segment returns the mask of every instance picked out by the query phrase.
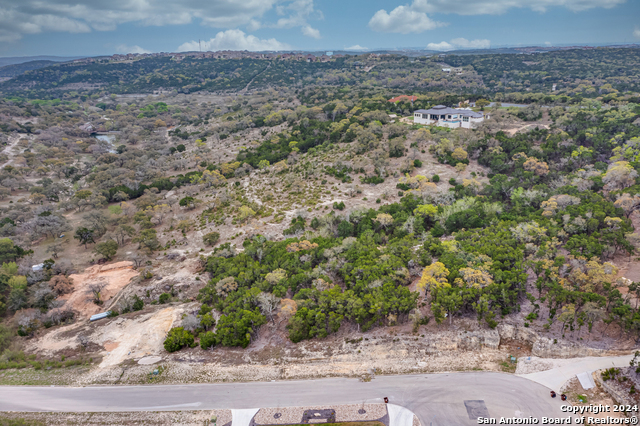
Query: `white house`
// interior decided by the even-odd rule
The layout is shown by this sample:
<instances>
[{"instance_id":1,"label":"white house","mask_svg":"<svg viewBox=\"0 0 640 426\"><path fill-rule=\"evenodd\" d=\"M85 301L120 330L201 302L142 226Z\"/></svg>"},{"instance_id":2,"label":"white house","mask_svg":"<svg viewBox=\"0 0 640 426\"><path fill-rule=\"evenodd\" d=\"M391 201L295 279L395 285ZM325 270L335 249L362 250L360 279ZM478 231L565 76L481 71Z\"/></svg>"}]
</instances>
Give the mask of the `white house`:
<instances>
[{"instance_id":1,"label":"white house","mask_svg":"<svg viewBox=\"0 0 640 426\"><path fill-rule=\"evenodd\" d=\"M430 125L434 125L451 128L474 128L485 120L485 115L481 112L476 112L469 109L458 109L447 107L442 105L438 105L426 110L418 110L414 112L414 122L418 124Z\"/></svg>"}]
</instances>

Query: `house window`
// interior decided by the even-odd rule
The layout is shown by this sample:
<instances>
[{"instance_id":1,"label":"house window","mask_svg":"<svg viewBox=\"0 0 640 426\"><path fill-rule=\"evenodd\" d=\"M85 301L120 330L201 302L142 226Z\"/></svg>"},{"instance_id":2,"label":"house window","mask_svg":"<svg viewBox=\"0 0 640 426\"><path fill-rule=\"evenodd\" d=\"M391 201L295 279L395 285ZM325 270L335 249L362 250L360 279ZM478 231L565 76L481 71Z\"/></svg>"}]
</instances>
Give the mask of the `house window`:
<instances>
[{"instance_id":1,"label":"house window","mask_svg":"<svg viewBox=\"0 0 640 426\"><path fill-rule=\"evenodd\" d=\"M431 119L434 120L438 120L438 115L432 114L431 115Z\"/></svg>"},{"instance_id":2,"label":"house window","mask_svg":"<svg viewBox=\"0 0 640 426\"><path fill-rule=\"evenodd\" d=\"M465 116L463 116L462 119L462 121L467 122L469 122L469 117Z\"/></svg>"}]
</instances>

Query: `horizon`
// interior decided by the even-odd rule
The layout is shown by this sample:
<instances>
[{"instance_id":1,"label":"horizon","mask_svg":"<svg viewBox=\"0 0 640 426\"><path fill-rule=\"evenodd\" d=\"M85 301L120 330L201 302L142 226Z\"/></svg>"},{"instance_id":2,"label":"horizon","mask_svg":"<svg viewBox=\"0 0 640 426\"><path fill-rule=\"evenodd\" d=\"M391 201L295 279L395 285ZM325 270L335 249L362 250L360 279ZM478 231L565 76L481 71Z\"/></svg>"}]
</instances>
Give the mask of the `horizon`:
<instances>
[{"instance_id":1,"label":"horizon","mask_svg":"<svg viewBox=\"0 0 640 426\"><path fill-rule=\"evenodd\" d=\"M152 0L145 5L81 1L72 3L65 0L49 5L32 0L26 0L19 4L0 3L0 57L37 56L82 56L86 57L133 53L199 51L235 50L264 51L369 51L407 49L399 46L416 46L410 49L449 51L538 46L605 45L640 43L640 25L635 17L640 16L640 3L627 0L564 0L557 2L546 0L534 0L524 5L505 0L452 2L447 0L382 1L339 3L334 0L277 0L241 2L234 0L215 0L201 4L176 4L163 0Z\"/></svg>"},{"instance_id":2,"label":"horizon","mask_svg":"<svg viewBox=\"0 0 640 426\"><path fill-rule=\"evenodd\" d=\"M386 52L397 52L398 55L408 51L429 53L436 54L457 54L464 52L471 54L475 52L489 52L508 49L526 49L539 48L553 50L559 48L572 48L570 47L583 48L593 47L595 48L640 47L640 42L608 42L606 43L562 43L550 45L543 44L545 43L521 45L497 45L482 49L474 48L462 48L454 50L431 50L419 47L403 47L403 46L384 48L374 48L358 50L352 49L334 49L330 48L310 49L264 50L260 51L255 50L225 49L210 50L170 51L128 52L119 52L96 54L77 54L68 56L40 54L17 56L4 56L0 55L0 59L29 59L38 60L32 58L58 58L64 60L70 60L99 57L107 57L117 55L125 55L130 54L143 56L149 54L203 53L221 51L263 53L293 53L297 52L320 53L325 53L330 52L335 55L337 51L343 54L351 54L355 55L360 54ZM534 52L537 53L547 53L545 52Z\"/></svg>"}]
</instances>

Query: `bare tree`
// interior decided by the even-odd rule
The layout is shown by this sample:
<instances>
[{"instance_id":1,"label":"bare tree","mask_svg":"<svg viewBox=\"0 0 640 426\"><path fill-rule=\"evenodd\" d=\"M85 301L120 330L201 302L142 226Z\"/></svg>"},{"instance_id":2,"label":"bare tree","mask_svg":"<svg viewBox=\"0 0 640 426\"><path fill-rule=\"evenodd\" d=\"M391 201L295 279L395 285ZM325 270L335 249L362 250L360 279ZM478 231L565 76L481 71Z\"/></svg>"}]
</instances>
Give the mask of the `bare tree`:
<instances>
[{"instance_id":1,"label":"bare tree","mask_svg":"<svg viewBox=\"0 0 640 426\"><path fill-rule=\"evenodd\" d=\"M89 285L87 292L91 296L91 300L97 305L102 305L103 301L102 298L103 294L102 293L103 289L107 286L107 281L99 281Z\"/></svg>"},{"instance_id":2,"label":"bare tree","mask_svg":"<svg viewBox=\"0 0 640 426\"><path fill-rule=\"evenodd\" d=\"M134 268L137 269L146 261L146 257L143 256L138 253L134 253L129 259L130 261L134 263Z\"/></svg>"},{"instance_id":3,"label":"bare tree","mask_svg":"<svg viewBox=\"0 0 640 426\"><path fill-rule=\"evenodd\" d=\"M50 289L57 295L62 295L67 294L72 292L74 288L73 283L73 279L62 275L56 275L50 279L49 284Z\"/></svg>"},{"instance_id":4,"label":"bare tree","mask_svg":"<svg viewBox=\"0 0 640 426\"><path fill-rule=\"evenodd\" d=\"M90 342L88 338L86 336L82 335L78 335L77 338L81 345L86 349Z\"/></svg>"},{"instance_id":5,"label":"bare tree","mask_svg":"<svg viewBox=\"0 0 640 426\"><path fill-rule=\"evenodd\" d=\"M58 254L64 250L62 242L56 242L46 248L46 252L52 255L53 258L56 259L58 258Z\"/></svg>"},{"instance_id":6,"label":"bare tree","mask_svg":"<svg viewBox=\"0 0 640 426\"><path fill-rule=\"evenodd\" d=\"M270 293L263 292L258 295L258 303L261 311L269 320L274 321L274 312L278 309L280 302L280 298Z\"/></svg>"},{"instance_id":7,"label":"bare tree","mask_svg":"<svg viewBox=\"0 0 640 426\"><path fill-rule=\"evenodd\" d=\"M198 319L195 315L191 314L189 314L182 320L181 325L185 330L194 331L200 327L200 319Z\"/></svg>"}]
</instances>

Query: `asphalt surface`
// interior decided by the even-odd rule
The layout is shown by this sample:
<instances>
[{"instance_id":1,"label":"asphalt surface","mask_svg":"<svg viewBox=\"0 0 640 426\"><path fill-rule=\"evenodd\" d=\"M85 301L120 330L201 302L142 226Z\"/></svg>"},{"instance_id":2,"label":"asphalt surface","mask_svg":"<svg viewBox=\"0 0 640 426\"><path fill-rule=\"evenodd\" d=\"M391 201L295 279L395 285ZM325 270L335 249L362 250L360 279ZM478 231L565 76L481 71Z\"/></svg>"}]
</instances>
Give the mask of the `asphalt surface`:
<instances>
[{"instance_id":1,"label":"asphalt surface","mask_svg":"<svg viewBox=\"0 0 640 426\"><path fill-rule=\"evenodd\" d=\"M387 396L390 402L404 407L416 413L424 426L476 425L478 415L496 418L505 417L567 417L560 409L560 398L551 399L548 387L517 376L486 372L463 372L459 373L392 376L377 376L370 382L361 382L356 379L339 378L296 381L178 385L164 386L101 386L77 388L55 387L0 386L0 411L114 412L121 411L175 411L179 410L238 409L296 406L329 405L381 402Z\"/></svg>"}]
</instances>

